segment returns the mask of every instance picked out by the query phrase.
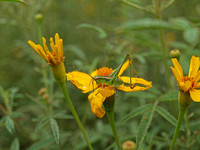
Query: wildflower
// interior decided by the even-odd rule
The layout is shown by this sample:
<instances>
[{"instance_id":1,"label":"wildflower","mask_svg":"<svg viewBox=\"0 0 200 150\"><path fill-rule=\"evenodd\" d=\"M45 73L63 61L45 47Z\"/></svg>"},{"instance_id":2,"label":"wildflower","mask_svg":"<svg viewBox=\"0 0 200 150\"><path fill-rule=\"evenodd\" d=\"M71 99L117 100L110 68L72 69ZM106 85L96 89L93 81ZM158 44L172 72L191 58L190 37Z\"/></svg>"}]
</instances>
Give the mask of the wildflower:
<instances>
[{"instance_id":1,"label":"wildflower","mask_svg":"<svg viewBox=\"0 0 200 150\"><path fill-rule=\"evenodd\" d=\"M113 80L112 76L108 76L114 71L112 68L104 67L101 68L92 72L91 75L81 72L76 71L70 72L66 74L67 78L67 80L73 83L78 89L82 90L83 93L86 93L91 92L88 98L90 102L92 111L97 117L101 118L105 115L105 111L103 110L102 105L106 98L110 97L116 93L115 87L116 88L123 91L130 92L145 90L151 87L152 83L141 78L136 78L125 76L121 76L126 69L127 69L129 65L129 61L126 61L122 66L117 76L114 84L107 84L109 83L105 81L108 80ZM100 78L105 78L105 80L98 80L98 76ZM134 87L131 86L135 85L134 86ZM130 82L131 79L131 84Z\"/></svg>"},{"instance_id":2,"label":"wildflower","mask_svg":"<svg viewBox=\"0 0 200 150\"><path fill-rule=\"evenodd\" d=\"M63 40L59 38L59 36L57 32L55 35L55 44L52 37L50 39L50 44L52 51L53 52L49 51L49 50L46 44L46 40L43 36L42 40L43 42L43 47L39 44L35 44L35 43L29 40L28 42L31 47L48 63L51 67L51 69L55 78L58 82L64 82L65 80L65 69L64 65L63 48Z\"/></svg>"},{"instance_id":3,"label":"wildflower","mask_svg":"<svg viewBox=\"0 0 200 150\"><path fill-rule=\"evenodd\" d=\"M200 66L200 62L199 57L192 56L190 63L189 74L188 76L184 76L183 73L183 71L179 63L176 58L172 58L172 60L174 67L171 67L171 69L175 77L178 84L179 90L182 93L189 95L193 101L198 102L200 102L200 89L199 91L200 85L200 81L199 83L200 77L200 72L199 68Z\"/></svg>"}]
</instances>

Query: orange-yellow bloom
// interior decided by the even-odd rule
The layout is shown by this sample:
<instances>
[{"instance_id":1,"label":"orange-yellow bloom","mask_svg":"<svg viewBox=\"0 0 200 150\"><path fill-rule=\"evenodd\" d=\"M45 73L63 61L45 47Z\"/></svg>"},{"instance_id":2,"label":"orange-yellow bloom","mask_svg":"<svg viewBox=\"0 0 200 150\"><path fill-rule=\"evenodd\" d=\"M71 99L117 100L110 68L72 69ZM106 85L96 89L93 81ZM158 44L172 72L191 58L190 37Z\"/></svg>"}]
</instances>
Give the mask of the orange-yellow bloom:
<instances>
[{"instance_id":1,"label":"orange-yellow bloom","mask_svg":"<svg viewBox=\"0 0 200 150\"><path fill-rule=\"evenodd\" d=\"M63 40L59 38L59 36L57 32L55 35L55 45L52 37L50 39L50 44L52 51L53 52L49 51L49 50L46 44L46 40L43 36L42 39L43 43L43 47L39 44L36 44L30 40L28 42L31 47L43 58L47 61L49 65L54 66L52 65L56 65L64 61L63 52ZM44 47L44 49L42 48Z\"/></svg>"},{"instance_id":2,"label":"orange-yellow bloom","mask_svg":"<svg viewBox=\"0 0 200 150\"><path fill-rule=\"evenodd\" d=\"M172 60L174 67L171 67L171 69L175 77L178 84L179 90L185 93L191 94L190 95L191 99L196 102L200 102L200 89L199 91L200 85L200 81L199 83L200 77L200 71L199 69L200 65L200 61L199 57L192 56L190 63L189 73L188 76L184 76L183 73L183 71L179 63L176 58L172 58Z\"/></svg>"},{"instance_id":3,"label":"orange-yellow bloom","mask_svg":"<svg viewBox=\"0 0 200 150\"><path fill-rule=\"evenodd\" d=\"M52 72L55 78L58 82L64 82L65 80L65 69L64 65L63 48L63 40L59 38L59 36L57 32L55 35L55 44L52 37L50 39L50 44L52 51L49 51L49 50L46 44L46 40L43 36L42 38L43 44L43 48L40 44L36 44L30 40L28 42L31 47L48 63L51 67Z\"/></svg>"},{"instance_id":4,"label":"orange-yellow bloom","mask_svg":"<svg viewBox=\"0 0 200 150\"><path fill-rule=\"evenodd\" d=\"M116 84L110 85L106 85L102 82L99 83L95 81L94 77L107 77L107 79L111 78L109 75L114 71L112 68L104 67L101 68L92 72L91 75L86 74L86 73L76 71L70 72L66 74L67 78L67 80L73 83L78 89L82 90L83 93L91 92L88 98L90 102L92 111L97 117L101 118L105 115L105 111L103 110L102 105L106 98L111 96L115 94L116 92L115 88L116 88L123 91L130 92L145 90L151 87L152 87L152 82L144 80L145 79L139 78L131 78L131 84L130 81L130 77L126 76L121 76L126 69L127 69L129 65L129 61L126 61L123 65L118 75L118 79L123 82L119 85L114 85ZM133 88L132 85L136 85Z\"/></svg>"}]
</instances>

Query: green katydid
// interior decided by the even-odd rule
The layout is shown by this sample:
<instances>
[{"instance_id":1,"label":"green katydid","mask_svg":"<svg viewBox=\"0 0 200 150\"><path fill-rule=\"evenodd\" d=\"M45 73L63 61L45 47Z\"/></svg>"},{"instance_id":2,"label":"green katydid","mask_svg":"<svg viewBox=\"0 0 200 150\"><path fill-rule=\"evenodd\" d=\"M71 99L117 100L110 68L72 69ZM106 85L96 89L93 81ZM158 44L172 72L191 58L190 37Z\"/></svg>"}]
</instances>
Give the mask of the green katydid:
<instances>
[{"instance_id":1,"label":"green katydid","mask_svg":"<svg viewBox=\"0 0 200 150\"><path fill-rule=\"evenodd\" d=\"M132 70L131 66L132 66L134 71L138 77L139 77L139 76L132 62L132 59L131 59L129 54L127 54L122 63L108 76L99 76L91 77L96 81L97 85L118 86L122 85L124 83L118 76L119 73L123 65L126 61L129 61L129 66L130 74L131 76L131 68ZM132 88L133 90L134 86L132 83L132 80L130 75L130 88ZM133 65L130 65L131 64Z\"/></svg>"}]
</instances>

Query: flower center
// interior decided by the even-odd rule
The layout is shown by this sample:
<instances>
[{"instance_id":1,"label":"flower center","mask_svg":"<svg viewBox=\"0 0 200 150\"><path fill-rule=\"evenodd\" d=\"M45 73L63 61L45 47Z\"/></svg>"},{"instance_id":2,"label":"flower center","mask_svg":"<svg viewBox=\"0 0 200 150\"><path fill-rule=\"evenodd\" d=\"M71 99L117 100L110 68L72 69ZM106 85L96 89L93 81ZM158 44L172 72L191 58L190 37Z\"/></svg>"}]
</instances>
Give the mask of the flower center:
<instances>
[{"instance_id":1,"label":"flower center","mask_svg":"<svg viewBox=\"0 0 200 150\"><path fill-rule=\"evenodd\" d=\"M113 71L112 68L104 67L103 67L97 70L97 76L109 76L112 72Z\"/></svg>"},{"instance_id":2,"label":"flower center","mask_svg":"<svg viewBox=\"0 0 200 150\"><path fill-rule=\"evenodd\" d=\"M189 81L194 81L194 79L190 77L185 76L185 77L182 78L183 83L184 82Z\"/></svg>"}]
</instances>

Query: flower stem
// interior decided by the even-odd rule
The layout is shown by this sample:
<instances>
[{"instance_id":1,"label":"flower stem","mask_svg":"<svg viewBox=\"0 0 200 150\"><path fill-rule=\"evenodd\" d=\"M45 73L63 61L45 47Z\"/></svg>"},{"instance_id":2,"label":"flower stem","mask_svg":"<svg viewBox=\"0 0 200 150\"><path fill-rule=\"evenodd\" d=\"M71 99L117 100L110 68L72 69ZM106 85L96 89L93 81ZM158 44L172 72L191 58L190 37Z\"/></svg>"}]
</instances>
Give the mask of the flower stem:
<instances>
[{"instance_id":1,"label":"flower stem","mask_svg":"<svg viewBox=\"0 0 200 150\"><path fill-rule=\"evenodd\" d=\"M89 141L85 131L81 122L72 103L70 98L68 94L67 88L66 87L65 82L60 83L58 82L59 85L62 90L63 93L66 101L74 117L74 118L76 121L86 141L90 150L94 150L93 149Z\"/></svg>"},{"instance_id":2,"label":"flower stem","mask_svg":"<svg viewBox=\"0 0 200 150\"><path fill-rule=\"evenodd\" d=\"M164 38L164 34L162 29L158 29L158 32L161 46L161 50L163 57L165 67L166 77L166 78L168 89L171 89L171 85L170 78L169 68L167 60L167 51ZM155 16L157 19L158 20L162 20L162 14L160 10L158 0L153 0L153 2L155 10Z\"/></svg>"},{"instance_id":3,"label":"flower stem","mask_svg":"<svg viewBox=\"0 0 200 150\"><path fill-rule=\"evenodd\" d=\"M113 109L109 111L106 111L107 117L109 121L111 127L114 135L116 144L117 144L118 150L121 150L120 144L116 129L114 118L114 110Z\"/></svg>"},{"instance_id":4,"label":"flower stem","mask_svg":"<svg viewBox=\"0 0 200 150\"><path fill-rule=\"evenodd\" d=\"M190 139L191 133L189 123L188 110L187 108L185 116L185 121L187 129L187 146L188 150L190 150L190 146L191 140Z\"/></svg>"},{"instance_id":5,"label":"flower stem","mask_svg":"<svg viewBox=\"0 0 200 150\"><path fill-rule=\"evenodd\" d=\"M170 150L173 150L174 146L175 146L176 140L178 136L179 132L182 122L185 112L187 109L188 108L180 108L179 111L178 121L176 127L172 141L172 143L170 147Z\"/></svg>"}]
</instances>

